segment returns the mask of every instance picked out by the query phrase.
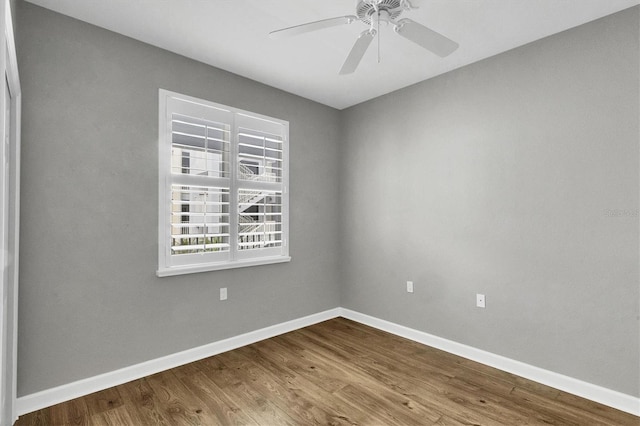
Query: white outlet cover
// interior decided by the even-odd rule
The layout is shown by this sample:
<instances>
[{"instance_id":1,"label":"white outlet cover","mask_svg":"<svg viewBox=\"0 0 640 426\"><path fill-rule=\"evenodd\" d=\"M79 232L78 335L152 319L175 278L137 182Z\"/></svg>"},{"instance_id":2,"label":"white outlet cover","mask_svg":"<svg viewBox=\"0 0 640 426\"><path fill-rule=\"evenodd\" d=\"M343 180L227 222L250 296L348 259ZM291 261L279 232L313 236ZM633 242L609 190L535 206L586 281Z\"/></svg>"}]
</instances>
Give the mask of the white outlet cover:
<instances>
[{"instance_id":1,"label":"white outlet cover","mask_svg":"<svg viewBox=\"0 0 640 426\"><path fill-rule=\"evenodd\" d=\"M414 291L414 285L412 281L407 281L407 292L409 293L413 293Z\"/></svg>"},{"instance_id":2,"label":"white outlet cover","mask_svg":"<svg viewBox=\"0 0 640 426\"><path fill-rule=\"evenodd\" d=\"M220 300L227 300L227 288L220 288Z\"/></svg>"},{"instance_id":3,"label":"white outlet cover","mask_svg":"<svg viewBox=\"0 0 640 426\"><path fill-rule=\"evenodd\" d=\"M476 306L481 308L485 308L486 304L485 306L486 299L485 301L485 295L481 294L477 294L476 297Z\"/></svg>"}]
</instances>

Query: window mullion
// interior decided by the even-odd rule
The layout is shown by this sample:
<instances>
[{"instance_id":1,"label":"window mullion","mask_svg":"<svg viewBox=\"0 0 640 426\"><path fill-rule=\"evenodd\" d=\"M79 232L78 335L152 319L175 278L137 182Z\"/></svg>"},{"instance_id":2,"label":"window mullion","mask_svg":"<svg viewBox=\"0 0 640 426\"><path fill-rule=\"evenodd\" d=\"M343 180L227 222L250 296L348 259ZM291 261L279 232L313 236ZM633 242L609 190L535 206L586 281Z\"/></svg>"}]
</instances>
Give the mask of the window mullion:
<instances>
[{"instance_id":1,"label":"window mullion","mask_svg":"<svg viewBox=\"0 0 640 426\"><path fill-rule=\"evenodd\" d=\"M238 124L237 115L234 113L232 122L231 141L229 149L230 149L230 194L229 211L230 215L229 219L230 247L230 252L231 260L233 261L237 260L238 248L238 232L239 227L238 220L238 213L239 209L238 204L238 162Z\"/></svg>"}]
</instances>

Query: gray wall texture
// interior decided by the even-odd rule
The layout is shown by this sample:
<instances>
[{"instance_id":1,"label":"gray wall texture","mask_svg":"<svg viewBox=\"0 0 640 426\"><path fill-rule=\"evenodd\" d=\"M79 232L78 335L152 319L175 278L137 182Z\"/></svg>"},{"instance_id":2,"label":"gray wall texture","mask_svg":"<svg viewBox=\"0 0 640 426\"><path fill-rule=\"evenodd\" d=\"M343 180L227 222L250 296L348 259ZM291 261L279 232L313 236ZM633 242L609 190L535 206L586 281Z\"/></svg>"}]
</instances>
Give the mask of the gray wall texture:
<instances>
[{"instance_id":1,"label":"gray wall texture","mask_svg":"<svg viewBox=\"0 0 640 426\"><path fill-rule=\"evenodd\" d=\"M26 3L19 1L17 39L23 98L23 129L21 270L19 342L19 395L28 394L339 306L339 279L337 269L338 209L322 207L337 197L338 185L339 112L315 103ZM290 263L157 279L158 88L175 91L290 121L290 255ZM228 287L229 301L219 302L219 287Z\"/></svg>"},{"instance_id":2,"label":"gray wall texture","mask_svg":"<svg viewBox=\"0 0 640 426\"><path fill-rule=\"evenodd\" d=\"M345 265L341 298L342 306L635 396L640 396L639 257L639 7L635 7L354 107L345 111L342 159L342 258ZM487 309L475 308L475 293L486 294ZM415 294L406 293L405 281L415 282Z\"/></svg>"},{"instance_id":3,"label":"gray wall texture","mask_svg":"<svg viewBox=\"0 0 640 426\"><path fill-rule=\"evenodd\" d=\"M638 261L639 130L638 8L631 9L340 112L23 2L18 3L17 43L23 95L23 132L19 395L25 395L340 305L639 397L640 360ZM159 87L291 121L291 263L157 279L157 102ZM487 309L474 308L475 292L487 294ZM229 287L229 301L218 302L218 288ZM415 281L416 293L405 293L405 280Z\"/></svg>"}]
</instances>

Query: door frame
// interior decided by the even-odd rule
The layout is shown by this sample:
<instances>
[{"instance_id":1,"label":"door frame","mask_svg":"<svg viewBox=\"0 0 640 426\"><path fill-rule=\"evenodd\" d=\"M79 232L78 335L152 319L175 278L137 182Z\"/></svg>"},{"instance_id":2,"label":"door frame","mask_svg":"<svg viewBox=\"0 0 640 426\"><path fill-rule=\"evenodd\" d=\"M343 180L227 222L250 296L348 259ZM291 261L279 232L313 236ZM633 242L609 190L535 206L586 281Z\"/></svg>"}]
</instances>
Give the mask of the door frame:
<instances>
[{"instance_id":1,"label":"door frame","mask_svg":"<svg viewBox=\"0 0 640 426\"><path fill-rule=\"evenodd\" d=\"M17 396L17 349L19 246L20 192L20 136L21 114L21 92L16 53L10 0L2 0L0 7L0 23L4 27L0 34L0 67L5 77L1 79L0 96L0 103L3 107L0 124L4 144L5 127L9 126L9 144L3 150L8 170L8 184L5 188L7 193L0 193L0 207L7 220L1 220L7 240L7 249L0 279L3 296L7 296L7 310L2 309L1 322L6 329L6 336L0 345L0 367L2 377L0 381L3 385L0 393L4 398L5 404L0 409L0 426L12 425L17 418L16 402ZM8 105L10 122L5 124L6 111L3 109ZM7 91L11 97L5 100Z\"/></svg>"}]
</instances>

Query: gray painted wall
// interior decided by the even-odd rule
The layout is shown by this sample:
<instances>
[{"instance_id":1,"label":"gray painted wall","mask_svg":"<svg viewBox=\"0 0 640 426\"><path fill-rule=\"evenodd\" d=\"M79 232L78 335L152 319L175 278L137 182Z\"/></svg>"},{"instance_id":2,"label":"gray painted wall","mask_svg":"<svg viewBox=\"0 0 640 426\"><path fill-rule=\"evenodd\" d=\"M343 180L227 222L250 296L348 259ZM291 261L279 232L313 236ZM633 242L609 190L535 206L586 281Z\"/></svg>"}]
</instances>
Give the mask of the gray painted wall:
<instances>
[{"instance_id":1,"label":"gray painted wall","mask_svg":"<svg viewBox=\"0 0 640 426\"><path fill-rule=\"evenodd\" d=\"M312 102L20 1L17 39L23 96L23 129L21 270L19 348L19 396L31 393L339 306L337 261L338 209L321 207L337 197L338 185L339 112ZM158 87L290 121L291 263L157 279L157 181ZM228 287L229 301L219 302L219 287Z\"/></svg>"},{"instance_id":2,"label":"gray painted wall","mask_svg":"<svg viewBox=\"0 0 640 426\"><path fill-rule=\"evenodd\" d=\"M342 158L342 220L343 268L342 306L635 396L640 396L639 257L639 7L619 13L348 109L343 117L345 147ZM475 293L486 293L487 308L475 309ZM415 281L415 294L405 293L405 281Z\"/></svg>"}]
</instances>

